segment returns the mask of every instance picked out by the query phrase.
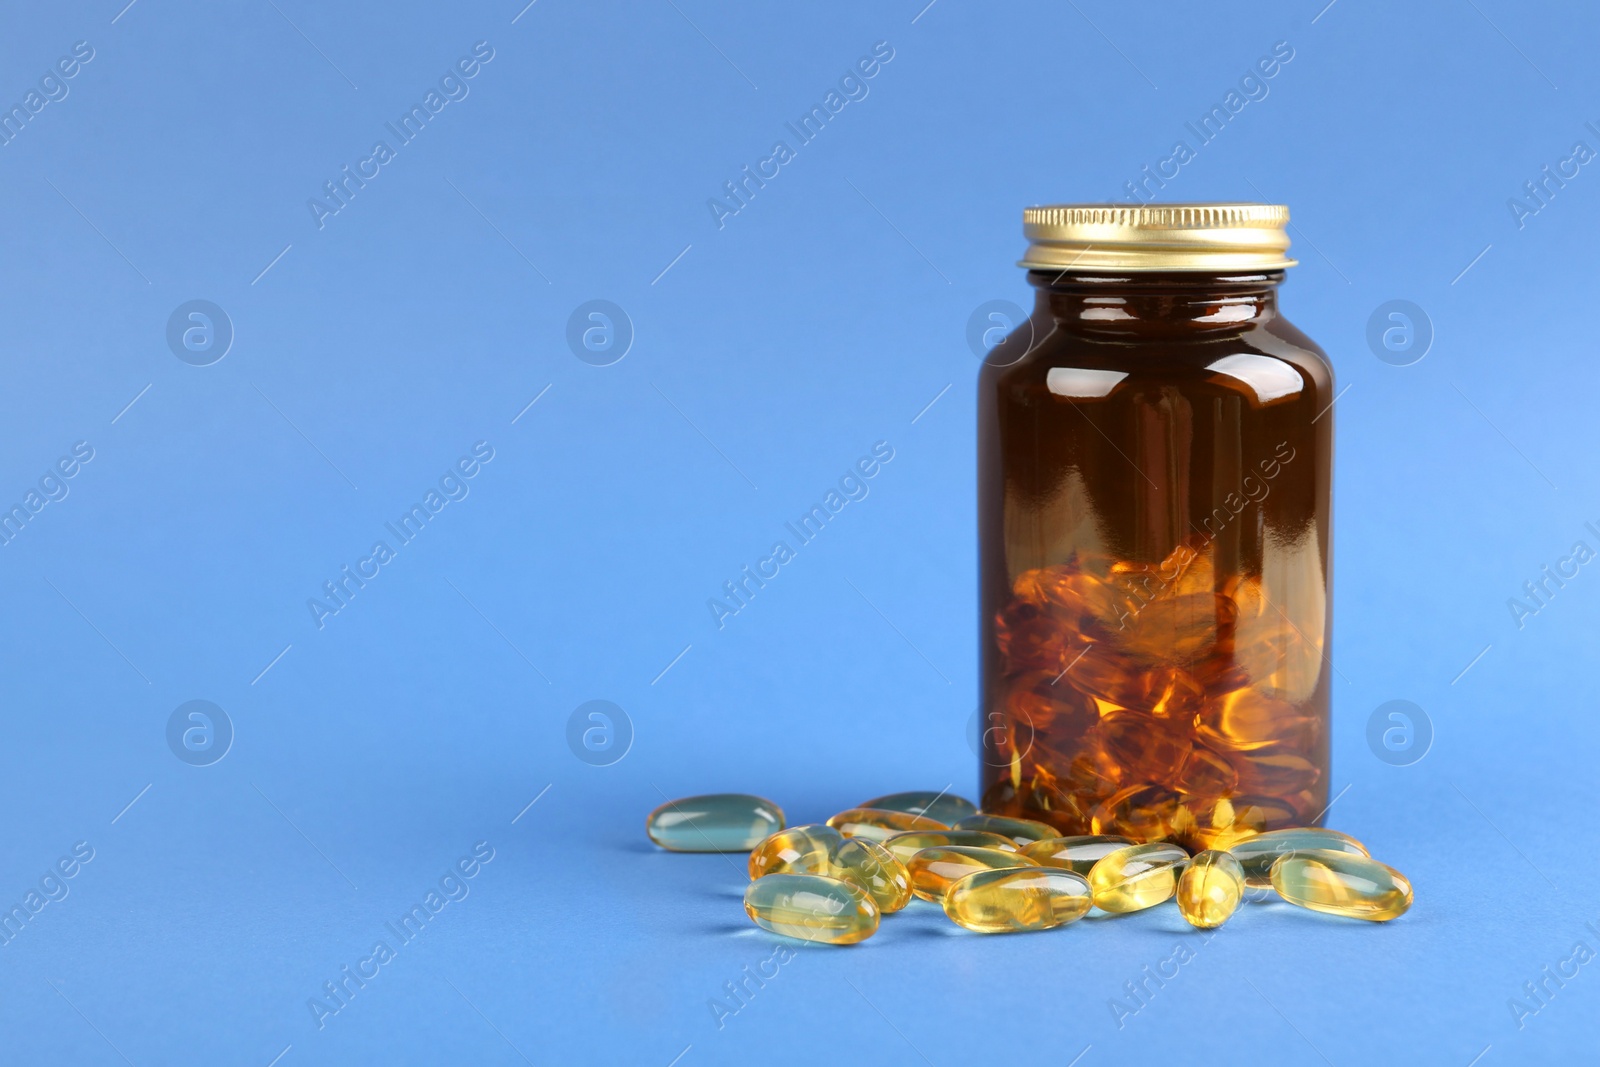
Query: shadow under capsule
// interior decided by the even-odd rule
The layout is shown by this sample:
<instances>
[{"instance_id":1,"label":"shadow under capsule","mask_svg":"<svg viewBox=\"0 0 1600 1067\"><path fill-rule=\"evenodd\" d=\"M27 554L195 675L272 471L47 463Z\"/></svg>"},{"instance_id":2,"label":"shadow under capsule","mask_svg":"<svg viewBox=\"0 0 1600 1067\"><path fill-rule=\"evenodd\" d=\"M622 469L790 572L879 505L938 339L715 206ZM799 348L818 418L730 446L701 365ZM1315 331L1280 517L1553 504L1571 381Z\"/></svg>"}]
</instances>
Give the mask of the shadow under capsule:
<instances>
[{"instance_id":1,"label":"shadow under capsule","mask_svg":"<svg viewBox=\"0 0 1600 1067\"><path fill-rule=\"evenodd\" d=\"M721 921L698 928L698 932L715 936L730 936L742 939L760 939L763 935L770 937L766 932L748 922L740 923L729 921Z\"/></svg>"}]
</instances>

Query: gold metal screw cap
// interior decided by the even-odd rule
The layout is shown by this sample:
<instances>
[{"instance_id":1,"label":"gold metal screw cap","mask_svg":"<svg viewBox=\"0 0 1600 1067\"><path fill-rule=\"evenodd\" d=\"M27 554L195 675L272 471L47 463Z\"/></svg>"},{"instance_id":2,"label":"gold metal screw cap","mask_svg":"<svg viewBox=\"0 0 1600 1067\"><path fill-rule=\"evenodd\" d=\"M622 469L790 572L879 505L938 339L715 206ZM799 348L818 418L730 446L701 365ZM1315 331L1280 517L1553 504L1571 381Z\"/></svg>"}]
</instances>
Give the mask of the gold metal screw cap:
<instances>
[{"instance_id":1,"label":"gold metal screw cap","mask_svg":"<svg viewBox=\"0 0 1600 1067\"><path fill-rule=\"evenodd\" d=\"M1030 207L1024 210L1024 233L1031 244L1019 265L1031 270L1103 272L1157 271L1254 272L1285 269L1298 263L1287 256L1289 212L1287 206L1252 203L1190 203L1127 205L1106 203Z\"/></svg>"}]
</instances>

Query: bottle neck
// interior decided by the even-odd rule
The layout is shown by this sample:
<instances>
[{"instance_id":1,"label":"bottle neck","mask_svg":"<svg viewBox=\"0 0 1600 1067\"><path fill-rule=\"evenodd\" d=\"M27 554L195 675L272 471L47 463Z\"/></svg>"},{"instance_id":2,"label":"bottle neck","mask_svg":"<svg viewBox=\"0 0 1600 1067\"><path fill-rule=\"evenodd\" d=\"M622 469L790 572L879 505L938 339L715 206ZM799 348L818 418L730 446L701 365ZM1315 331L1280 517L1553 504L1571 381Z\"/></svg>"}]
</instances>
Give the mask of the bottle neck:
<instances>
[{"instance_id":1,"label":"bottle neck","mask_svg":"<svg viewBox=\"0 0 1600 1067\"><path fill-rule=\"evenodd\" d=\"M1035 315L1052 319L1061 331L1133 340L1233 333L1259 326L1277 317L1277 288L1283 277L1282 271L1235 275L1188 272L1105 274L1030 271L1027 280L1037 291Z\"/></svg>"}]
</instances>

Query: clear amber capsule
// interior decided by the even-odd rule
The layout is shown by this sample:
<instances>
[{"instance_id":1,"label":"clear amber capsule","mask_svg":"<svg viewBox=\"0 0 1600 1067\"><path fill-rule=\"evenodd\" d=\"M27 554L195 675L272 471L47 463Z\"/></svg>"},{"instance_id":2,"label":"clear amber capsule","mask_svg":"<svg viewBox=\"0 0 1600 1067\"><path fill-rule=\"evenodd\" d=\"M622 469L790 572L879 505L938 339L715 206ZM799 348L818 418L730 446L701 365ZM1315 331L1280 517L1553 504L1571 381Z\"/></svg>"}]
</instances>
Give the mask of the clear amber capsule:
<instances>
[{"instance_id":1,"label":"clear amber capsule","mask_svg":"<svg viewBox=\"0 0 1600 1067\"><path fill-rule=\"evenodd\" d=\"M1174 836L1179 828L1174 825L1182 808L1180 795L1166 787L1137 782L1118 791L1095 806L1090 816L1090 828L1096 834L1119 833L1143 842L1159 842Z\"/></svg>"},{"instance_id":2,"label":"clear amber capsule","mask_svg":"<svg viewBox=\"0 0 1600 1067\"><path fill-rule=\"evenodd\" d=\"M846 837L864 837L881 842L897 832L925 830L948 830L947 824L926 817L895 811L865 808L855 808L836 814L827 820L827 825L836 829Z\"/></svg>"},{"instance_id":3,"label":"clear amber capsule","mask_svg":"<svg viewBox=\"0 0 1600 1067\"><path fill-rule=\"evenodd\" d=\"M923 899L940 902L951 885L970 874L987 870L1037 867L1036 863L1018 852L970 846L950 846L924 849L916 854L907 866L914 894Z\"/></svg>"},{"instance_id":4,"label":"clear amber capsule","mask_svg":"<svg viewBox=\"0 0 1600 1067\"><path fill-rule=\"evenodd\" d=\"M921 791L911 791L886 795L863 802L859 807L867 809L897 811L925 817L947 824L953 824L958 820L977 813L977 807L970 800L947 792Z\"/></svg>"},{"instance_id":5,"label":"clear amber capsule","mask_svg":"<svg viewBox=\"0 0 1600 1067\"><path fill-rule=\"evenodd\" d=\"M1271 884L1280 896L1291 903L1319 912L1372 921L1385 921L1403 915L1413 903L1413 890L1408 880L1396 870L1376 861L1346 852L1309 850L1295 852L1279 857L1270 870Z\"/></svg>"},{"instance_id":6,"label":"clear amber capsule","mask_svg":"<svg viewBox=\"0 0 1600 1067\"><path fill-rule=\"evenodd\" d=\"M962 830L951 829L942 831L913 831L894 834L882 842L889 851L907 865L917 852L928 848L958 846L992 848L1004 851L1020 851L1017 845L1007 837L982 831Z\"/></svg>"},{"instance_id":7,"label":"clear amber capsule","mask_svg":"<svg viewBox=\"0 0 1600 1067\"><path fill-rule=\"evenodd\" d=\"M1109 853L1094 865L1088 877L1094 905L1109 913L1126 913L1141 910L1161 903L1174 895L1178 873L1189 860L1188 854L1180 847L1169 843L1151 843L1125 847Z\"/></svg>"},{"instance_id":8,"label":"clear amber capsule","mask_svg":"<svg viewBox=\"0 0 1600 1067\"><path fill-rule=\"evenodd\" d=\"M1022 848L1023 854L1042 865L1066 869L1086 877L1098 861L1111 852L1135 844L1131 839L1112 835L1089 835L1087 836L1053 837L1037 841Z\"/></svg>"},{"instance_id":9,"label":"clear amber capsule","mask_svg":"<svg viewBox=\"0 0 1600 1067\"><path fill-rule=\"evenodd\" d=\"M961 830L975 830L997 834L1008 838L1021 847L1040 840L1059 836L1059 830L1048 824L1035 820L983 814L975 814L962 819L953 824L952 829Z\"/></svg>"},{"instance_id":10,"label":"clear amber capsule","mask_svg":"<svg viewBox=\"0 0 1600 1067\"><path fill-rule=\"evenodd\" d=\"M880 844L864 838L843 838L827 857L829 869L825 873L858 886L869 893L882 914L897 912L905 907L912 897L910 874L904 864Z\"/></svg>"},{"instance_id":11,"label":"clear amber capsule","mask_svg":"<svg viewBox=\"0 0 1600 1067\"><path fill-rule=\"evenodd\" d=\"M879 927L880 913L870 894L860 887L836 878L810 874L773 874L751 882L744 895L745 911L757 925L772 932L806 940L832 944L853 944L871 936Z\"/></svg>"},{"instance_id":12,"label":"clear amber capsule","mask_svg":"<svg viewBox=\"0 0 1600 1067\"><path fill-rule=\"evenodd\" d=\"M654 809L647 818L647 833L656 844L668 850L683 852L729 852L750 850L787 824L782 809L772 802L759 796L740 794L714 794L672 800Z\"/></svg>"},{"instance_id":13,"label":"clear amber capsule","mask_svg":"<svg viewBox=\"0 0 1600 1067\"><path fill-rule=\"evenodd\" d=\"M1215 797L1189 794L1184 797L1185 832L1179 843L1195 852L1210 849L1228 851L1235 843L1261 834L1271 815L1259 805L1242 798L1219 796Z\"/></svg>"},{"instance_id":14,"label":"clear amber capsule","mask_svg":"<svg viewBox=\"0 0 1600 1067\"><path fill-rule=\"evenodd\" d=\"M1091 907L1091 895L1086 879L1070 871L1041 867L982 871L964 876L947 890L943 899L944 912L959 926L982 933L999 933L1042 930L1066 924L1083 916Z\"/></svg>"},{"instance_id":15,"label":"clear amber capsule","mask_svg":"<svg viewBox=\"0 0 1600 1067\"><path fill-rule=\"evenodd\" d=\"M1366 857L1370 854L1363 844L1349 835L1325 828L1307 827L1267 831L1233 843L1227 849L1242 865L1247 886L1264 887L1271 884L1271 870L1275 862L1283 856L1306 850L1324 850L1340 852L1359 857Z\"/></svg>"},{"instance_id":16,"label":"clear amber capsule","mask_svg":"<svg viewBox=\"0 0 1600 1067\"><path fill-rule=\"evenodd\" d=\"M1269 752L1243 752L1237 756L1238 786L1242 792L1271 796L1285 797L1316 788L1322 777L1322 770L1311 760L1300 754Z\"/></svg>"},{"instance_id":17,"label":"clear amber capsule","mask_svg":"<svg viewBox=\"0 0 1600 1067\"><path fill-rule=\"evenodd\" d=\"M785 829L771 835L759 843L751 852L748 863L749 874L752 880L774 873L827 873L825 867L831 852L846 840L836 829L822 824L806 824Z\"/></svg>"},{"instance_id":18,"label":"clear amber capsule","mask_svg":"<svg viewBox=\"0 0 1600 1067\"><path fill-rule=\"evenodd\" d=\"M1208 929L1221 926L1238 908L1243 898L1245 886L1243 869L1237 859L1225 851L1208 850L1195 855L1179 879L1176 891L1178 908L1185 920L1194 926Z\"/></svg>"}]
</instances>

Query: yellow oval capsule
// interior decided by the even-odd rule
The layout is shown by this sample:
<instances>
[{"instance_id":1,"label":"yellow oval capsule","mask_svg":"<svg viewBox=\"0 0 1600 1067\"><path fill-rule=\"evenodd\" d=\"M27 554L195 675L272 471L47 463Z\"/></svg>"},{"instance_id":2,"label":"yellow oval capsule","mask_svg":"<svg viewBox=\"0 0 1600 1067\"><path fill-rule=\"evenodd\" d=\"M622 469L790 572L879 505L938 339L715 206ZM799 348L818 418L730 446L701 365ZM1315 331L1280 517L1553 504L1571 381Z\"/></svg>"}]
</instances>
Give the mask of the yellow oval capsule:
<instances>
[{"instance_id":1,"label":"yellow oval capsule","mask_svg":"<svg viewBox=\"0 0 1600 1067\"><path fill-rule=\"evenodd\" d=\"M751 882L744 895L745 911L757 925L768 931L805 940L831 944L853 944L871 936L879 927L880 913L870 894L856 885L832 877L808 874L772 874Z\"/></svg>"},{"instance_id":2,"label":"yellow oval capsule","mask_svg":"<svg viewBox=\"0 0 1600 1067\"><path fill-rule=\"evenodd\" d=\"M939 903L950 886L962 878L979 871L1039 866L1018 852L970 846L950 846L925 849L917 853L908 865L913 893L923 899Z\"/></svg>"},{"instance_id":3,"label":"yellow oval capsule","mask_svg":"<svg viewBox=\"0 0 1600 1067\"><path fill-rule=\"evenodd\" d=\"M1097 862L1109 853L1137 843L1128 838L1111 835L1088 835L1084 836L1051 837L1023 846L1022 853L1042 865L1067 869L1086 877Z\"/></svg>"},{"instance_id":4,"label":"yellow oval capsule","mask_svg":"<svg viewBox=\"0 0 1600 1067\"><path fill-rule=\"evenodd\" d=\"M1034 820L982 814L976 814L957 821L951 828L959 830L974 830L993 833L1009 838L1020 847L1042 840L1059 837L1059 830L1048 824Z\"/></svg>"},{"instance_id":5,"label":"yellow oval capsule","mask_svg":"<svg viewBox=\"0 0 1600 1067\"><path fill-rule=\"evenodd\" d=\"M879 843L860 837L842 839L827 858L829 868L825 873L858 886L869 892L882 915L902 910L912 898L911 877L905 865Z\"/></svg>"},{"instance_id":6,"label":"yellow oval capsule","mask_svg":"<svg viewBox=\"0 0 1600 1067\"><path fill-rule=\"evenodd\" d=\"M1243 899L1245 886L1243 869L1238 860L1225 851L1207 850L1196 855L1180 876L1176 890L1178 908L1184 919L1193 926L1209 929L1221 926L1236 911Z\"/></svg>"},{"instance_id":7,"label":"yellow oval capsule","mask_svg":"<svg viewBox=\"0 0 1600 1067\"><path fill-rule=\"evenodd\" d=\"M899 859L907 865L917 852L928 848L957 846L991 848L1007 851L1021 851L1015 843L1008 838L982 831L946 830L942 831L915 831L898 833L891 836L882 843Z\"/></svg>"},{"instance_id":8,"label":"yellow oval capsule","mask_svg":"<svg viewBox=\"0 0 1600 1067\"><path fill-rule=\"evenodd\" d=\"M946 824L933 819L902 812L864 808L855 808L838 813L827 820L827 825L836 829L846 837L864 837L881 842L897 832L945 830L949 828Z\"/></svg>"},{"instance_id":9,"label":"yellow oval capsule","mask_svg":"<svg viewBox=\"0 0 1600 1067\"><path fill-rule=\"evenodd\" d=\"M1062 869L1038 867L981 871L963 877L948 889L943 898L944 910L951 920L967 929L983 933L1002 933L1042 930L1060 926L1078 919L1091 908L1091 895L1087 881L1082 876Z\"/></svg>"},{"instance_id":10,"label":"yellow oval capsule","mask_svg":"<svg viewBox=\"0 0 1600 1067\"><path fill-rule=\"evenodd\" d=\"M1190 859L1181 847L1168 843L1150 843L1124 847L1110 852L1095 864L1088 877L1094 905L1107 912L1120 914L1141 910L1161 903L1172 896L1176 887L1178 872Z\"/></svg>"},{"instance_id":11,"label":"yellow oval capsule","mask_svg":"<svg viewBox=\"0 0 1600 1067\"><path fill-rule=\"evenodd\" d=\"M836 830L823 824L807 824L782 830L767 837L752 850L747 864L751 880L775 873L825 873L829 854L846 839Z\"/></svg>"},{"instance_id":12,"label":"yellow oval capsule","mask_svg":"<svg viewBox=\"0 0 1600 1067\"><path fill-rule=\"evenodd\" d=\"M1413 887L1401 873L1382 863L1346 852L1309 850L1293 852L1277 859L1270 871L1271 883L1280 896L1291 903L1319 912L1372 921L1385 921L1406 913L1413 901Z\"/></svg>"},{"instance_id":13,"label":"yellow oval capsule","mask_svg":"<svg viewBox=\"0 0 1600 1067\"><path fill-rule=\"evenodd\" d=\"M647 833L656 844L665 849L682 852L729 852L750 850L787 824L782 809L764 797L742 794L714 794L683 798L665 803L653 810L647 818Z\"/></svg>"},{"instance_id":14,"label":"yellow oval capsule","mask_svg":"<svg viewBox=\"0 0 1600 1067\"><path fill-rule=\"evenodd\" d=\"M857 806L868 809L896 811L925 817L947 824L953 824L958 820L977 813L978 809L970 800L944 791L911 791L891 794L866 801Z\"/></svg>"},{"instance_id":15,"label":"yellow oval capsule","mask_svg":"<svg viewBox=\"0 0 1600 1067\"><path fill-rule=\"evenodd\" d=\"M1270 872L1274 863L1282 856L1306 850L1324 850L1341 852L1360 857L1368 857L1369 853L1365 846L1353 837L1334 830L1315 827L1281 829L1260 833L1229 845L1227 851L1237 859L1243 868L1247 886L1264 887L1271 884Z\"/></svg>"}]
</instances>

